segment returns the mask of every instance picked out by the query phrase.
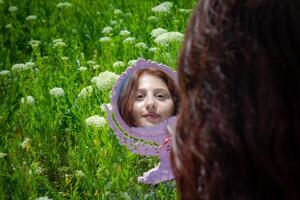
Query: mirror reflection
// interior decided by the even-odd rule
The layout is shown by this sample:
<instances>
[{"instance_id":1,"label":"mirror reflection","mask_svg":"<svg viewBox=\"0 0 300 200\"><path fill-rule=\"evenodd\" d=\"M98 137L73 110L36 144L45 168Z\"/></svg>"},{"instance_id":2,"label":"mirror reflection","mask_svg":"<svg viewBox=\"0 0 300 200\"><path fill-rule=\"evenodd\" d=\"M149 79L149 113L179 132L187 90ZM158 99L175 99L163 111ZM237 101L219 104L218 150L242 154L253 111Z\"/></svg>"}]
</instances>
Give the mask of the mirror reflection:
<instances>
[{"instance_id":1,"label":"mirror reflection","mask_svg":"<svg viewBox=\"0 0 300 200\"><path fill-rule=\"evenodd\" d=\"M154 67L148 67L141 69L137 70L131 74L126 81L120 93L118 100L118 109L120 114L122 118L129 127L151 127L160 123L172 116L176 115L178 107L178 92L176 84L176 80L165 72L164 71Z\"/></svg>"}]
</instances>

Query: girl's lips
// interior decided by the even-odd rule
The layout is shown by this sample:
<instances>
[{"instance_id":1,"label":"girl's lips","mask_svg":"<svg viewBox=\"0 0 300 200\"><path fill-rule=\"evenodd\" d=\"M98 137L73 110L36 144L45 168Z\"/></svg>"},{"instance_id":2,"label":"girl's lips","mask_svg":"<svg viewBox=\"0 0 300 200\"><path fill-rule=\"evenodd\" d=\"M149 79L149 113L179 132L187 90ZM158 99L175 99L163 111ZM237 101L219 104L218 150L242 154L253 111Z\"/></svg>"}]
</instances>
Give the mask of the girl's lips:
<instances>
[{"instance_id":1,"label":"girl's lips","mask_svg":"<svg viewBox=\"0 0 300 200\"><path fill-rule=\"evenodd\" d=\"M142 116L149 119L157 119L161 117L161 116L156 113L148 113Z\"/></svg>"}]
</instances>

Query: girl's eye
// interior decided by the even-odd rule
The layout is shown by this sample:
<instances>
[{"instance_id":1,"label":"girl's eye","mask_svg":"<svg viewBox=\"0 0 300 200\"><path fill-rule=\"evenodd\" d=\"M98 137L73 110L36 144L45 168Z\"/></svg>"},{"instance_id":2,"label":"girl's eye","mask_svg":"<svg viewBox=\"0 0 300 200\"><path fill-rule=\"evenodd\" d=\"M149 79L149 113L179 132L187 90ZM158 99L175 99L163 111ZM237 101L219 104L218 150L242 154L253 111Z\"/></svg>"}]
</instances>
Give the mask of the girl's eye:
<instances>
[{"instance_id":1,"label":"girl's eye","mask_svg":"<svg viewBox=\"0 0 300 200\"><path fill-rule=\"evenodd\" d=\"M164 100L168 97L166 95L162 94L158 94L157 97L159 100Z\"/></svg>"},{"instance_id":2,"label":"girl's eye","mask_svg":"<svg viewBox=\"0 0 300 200\"><path fill-rule=\"evenodd\" d=\"M136 95L135 99L138 100L143 100L144 96L145 95L139 94L137 95Z\"/></svg>"}]
</instances>

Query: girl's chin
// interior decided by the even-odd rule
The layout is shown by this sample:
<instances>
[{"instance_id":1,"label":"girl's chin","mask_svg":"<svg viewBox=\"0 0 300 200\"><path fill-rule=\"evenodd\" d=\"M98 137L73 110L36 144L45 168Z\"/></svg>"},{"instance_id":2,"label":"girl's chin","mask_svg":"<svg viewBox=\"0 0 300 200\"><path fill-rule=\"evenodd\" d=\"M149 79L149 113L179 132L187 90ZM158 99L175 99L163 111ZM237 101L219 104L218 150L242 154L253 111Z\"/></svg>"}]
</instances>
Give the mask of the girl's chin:
<instances>
[{"instance_id":1,"label":"girl's chin","mask_svg":"<svg viewBox=\"0 0 300 200\"><path fill-rule=\"evenodd\" d=\"M155 120L157 121L151 120L152 121L148 120L144 122L142 122L141 127L152 127L162 122L164 120L159 119L161 120Z\"/></svg>"}]
</instances>

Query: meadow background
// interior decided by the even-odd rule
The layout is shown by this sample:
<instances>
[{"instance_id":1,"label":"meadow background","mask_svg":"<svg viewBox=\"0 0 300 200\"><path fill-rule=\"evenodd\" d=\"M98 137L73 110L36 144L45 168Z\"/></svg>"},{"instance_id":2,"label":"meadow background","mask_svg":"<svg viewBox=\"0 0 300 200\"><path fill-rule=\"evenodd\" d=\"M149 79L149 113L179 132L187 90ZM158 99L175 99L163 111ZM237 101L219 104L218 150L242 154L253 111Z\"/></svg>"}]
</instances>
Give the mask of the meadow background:
<instances>
[{"instance_id":1,"label":"meadow background","mask_svg":"<svg viewBox=\"0 0 300 200\"><path fill-rule=\"evenodd\" d=\"M30 0L0 0L0 152L0 199L177 199L175 183L172 181L153 186L137 183L137 177L157 165L159 159L132 154L126 147L120 145L105 119L106 115L102 105L109 103L111 88L118 76L139 57L156 61L176 69L177 59L186 25L196 1L177 0L165 3L157 0L74 0L70 2Z\"/></svg>"}]
</instances>

